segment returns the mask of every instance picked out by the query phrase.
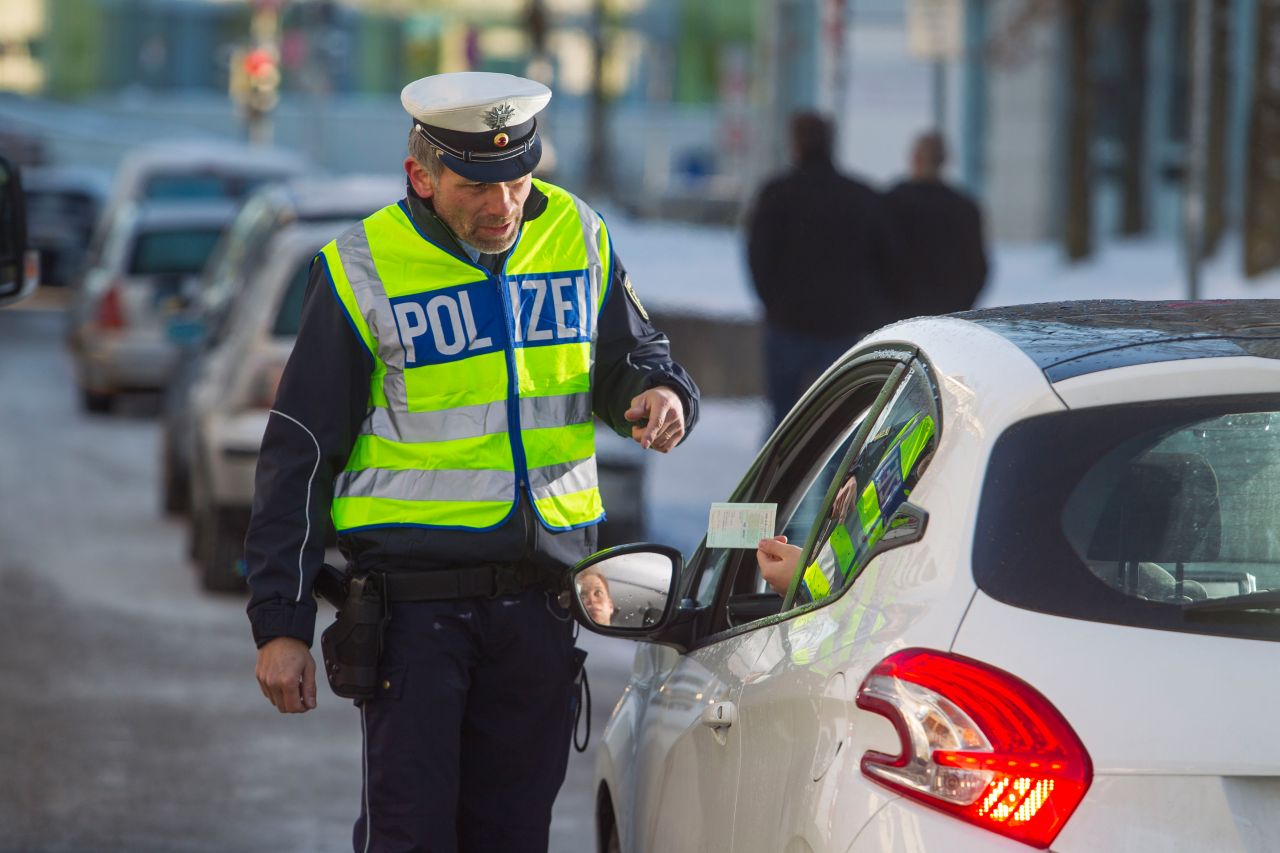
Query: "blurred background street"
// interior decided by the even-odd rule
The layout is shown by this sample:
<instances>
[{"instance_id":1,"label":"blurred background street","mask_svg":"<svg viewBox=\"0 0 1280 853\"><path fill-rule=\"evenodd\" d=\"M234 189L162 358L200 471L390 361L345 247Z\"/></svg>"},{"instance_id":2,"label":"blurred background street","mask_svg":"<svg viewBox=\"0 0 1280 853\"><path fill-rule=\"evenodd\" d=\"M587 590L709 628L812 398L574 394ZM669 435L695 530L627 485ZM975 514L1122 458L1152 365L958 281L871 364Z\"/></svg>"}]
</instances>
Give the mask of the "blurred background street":
<instances>
[{"instance_id":1,"label":"blurred background street","mask_svg":"<svg viewBox=\"0 0 1280 853\"><path fill-rule=\"evenodd\" d=\"M321 685L318 712L281 717L257 692L240 557L258 441L295 329L307 262L326 240L402 193L406 116L397 97L403 84L423 75L468 69L529 75L555 90L541 127L548 146L538 176L565 186L601 210L640 299L704 391L701 424L669 457L601 441L608 541L661 541L691 554L706 528L708 503L727 498L770 430L762 347L768 322L747 260L746 235L761 184L789 167L791 115L813 109L831 120L834 167L884 192L908 177L913 141L934 130L950 152L939 176L981 210L987 271L975 306L1097 298L1170 299L1280 298L1280 0L495 0L5 0L0 13L0 154L22 168L32 244L41 253L42 285L30 299L0 313L0 642L0 851L344 851L358 807L360 731L355 711ZM594 850L592 753L573 755L552 825L553 851ZM625 686L635 645L583 633L594 700L593 740ZM790 271L789 287L836 281L847 271L815 264Z\"/></svg>"}]
</instances>

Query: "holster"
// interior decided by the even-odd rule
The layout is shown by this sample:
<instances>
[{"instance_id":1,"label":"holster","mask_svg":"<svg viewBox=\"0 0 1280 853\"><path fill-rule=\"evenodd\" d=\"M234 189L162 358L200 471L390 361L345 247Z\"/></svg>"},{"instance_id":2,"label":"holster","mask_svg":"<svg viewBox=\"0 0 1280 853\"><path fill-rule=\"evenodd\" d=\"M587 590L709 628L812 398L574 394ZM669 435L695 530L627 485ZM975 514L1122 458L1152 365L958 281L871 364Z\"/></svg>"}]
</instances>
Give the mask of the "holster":
<instances>
[{"instance_id":1,"label":"holster","mask_svg":"<svg viewBox=\"0 0 1280 853\"><path fill-rule=\"evenodd\" d=\"M346 583L346 595L335 620L320 636L326 676L333 692L340 697L359 700L371 698L376 694L378 667L382 645L383 632L390 612L379 574L363 574L350 577Z\"/></svg>"}]
</instances>

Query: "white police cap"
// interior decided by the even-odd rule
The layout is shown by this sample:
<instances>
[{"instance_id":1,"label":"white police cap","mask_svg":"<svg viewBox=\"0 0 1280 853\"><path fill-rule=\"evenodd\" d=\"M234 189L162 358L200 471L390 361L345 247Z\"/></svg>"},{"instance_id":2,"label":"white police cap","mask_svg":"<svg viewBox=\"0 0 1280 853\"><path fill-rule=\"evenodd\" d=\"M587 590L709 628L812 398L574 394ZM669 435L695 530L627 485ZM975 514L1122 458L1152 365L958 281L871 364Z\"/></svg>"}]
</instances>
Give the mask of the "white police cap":
<instances>
[{"instance_id":1,"label":"white police cap","mask_svg":"<svg viewBox=\"0 0 1280 853\"><path fill-rule=\"evenodd\" d=\"M469 180L495 182L511 180L532 172L539 161L542 147L535 116L548 104L552 93L546 86L535 81L511 75L486 72L460 72L430 76L417 80L404 87L401 94L402 105L415 121L415 130L436 149L446 166Z\"/></svg>"}]
</instances>

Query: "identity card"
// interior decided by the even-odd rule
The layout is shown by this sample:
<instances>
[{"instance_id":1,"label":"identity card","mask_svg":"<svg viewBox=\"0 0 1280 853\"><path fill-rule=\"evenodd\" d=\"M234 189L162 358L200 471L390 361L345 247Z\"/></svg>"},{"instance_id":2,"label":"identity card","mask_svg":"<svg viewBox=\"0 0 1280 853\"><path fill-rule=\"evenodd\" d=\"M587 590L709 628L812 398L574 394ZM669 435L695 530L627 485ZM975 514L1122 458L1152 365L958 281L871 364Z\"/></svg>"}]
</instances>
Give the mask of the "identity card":
<instances>
[{"instance_id":1,"label":"identity card","mask_svg":"<svg viewBox=\"0 0 1280 853\"><path fill-rule=\"evenodd\" d=\"M773 537L777 505L773 503L714 503L711 505L707 539L707 548L734 548L755 549L760 539Z\"/></svg>"}]
</instances>

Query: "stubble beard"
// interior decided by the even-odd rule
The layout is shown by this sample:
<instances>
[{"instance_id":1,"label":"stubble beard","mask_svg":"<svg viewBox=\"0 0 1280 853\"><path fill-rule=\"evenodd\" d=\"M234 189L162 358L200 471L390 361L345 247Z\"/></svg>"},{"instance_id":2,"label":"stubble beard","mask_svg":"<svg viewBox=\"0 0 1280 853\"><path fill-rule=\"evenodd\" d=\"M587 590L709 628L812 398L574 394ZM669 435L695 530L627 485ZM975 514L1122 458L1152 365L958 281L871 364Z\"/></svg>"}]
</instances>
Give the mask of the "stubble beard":
<instances>
[{"instance_id":1,"label":"stubble beard","mask_svg":"<svg viewBox=\"0 0 1280 853\"><path fill-rule=\"evenodd\" d=\"M496 254L507 251L516 242L523 216L518 215L510 226L508 232L500 237L487 237L479 232L479 228L487 223L480 221L456 221L456 217L448 213L437 210L438 214L460 240L486 254Z\"/></svg>"}]
</instances>

